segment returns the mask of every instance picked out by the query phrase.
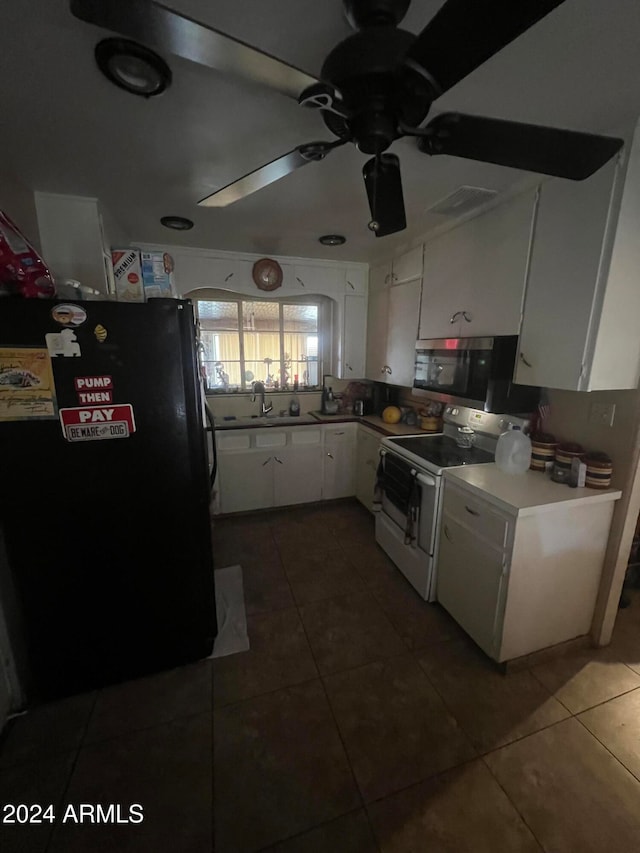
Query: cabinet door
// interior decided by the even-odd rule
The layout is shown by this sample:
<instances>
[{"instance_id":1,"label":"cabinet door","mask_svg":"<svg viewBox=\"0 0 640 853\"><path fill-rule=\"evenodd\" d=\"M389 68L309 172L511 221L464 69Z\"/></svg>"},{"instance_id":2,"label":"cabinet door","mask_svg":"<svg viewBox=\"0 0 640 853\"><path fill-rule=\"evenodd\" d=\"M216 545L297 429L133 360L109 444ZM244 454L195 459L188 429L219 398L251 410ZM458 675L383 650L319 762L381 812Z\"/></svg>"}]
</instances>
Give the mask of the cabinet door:
<instances>
[{"instance_id":1,"label":"cabinet door","mask_svg":"<svg viewBox=\"0 0 640 853\"><path fill-rule=\"evenodd\" d=\"M455 231L460 239L468 242L468 250L463 253L470 265L461 278L461 305L463 313L460 318L461 336L485 336L515 335L519 333L531 237L537 192L527 192L508 202L500 205L466 223Z\"/></svg>"},{"instance_id":2,"label":"cabinet door","mask_svg":"<svg viewBox=\"0 0 640 853\"><path fill-rule=\"evenodd\" d=\"M367 271L365 267L346 267L345 293L352 296L357 295L364 296L367 292Z\"/></svg>"},{"instance_id":3,"label":"cabinet door","mask_svg":"<svg viewBox=\"0 0 640 853\"><path fill-rule=\"evenodd\" d=\"M422 276L423 268L423 245L420 246L394 259L392 266L392 283L397 284L412 280Z\"/></svg>"},{"instance_id":4,"label":"cabinet door","mask_svg":"<svg viewBox=\"0 0 640 853\"><path fill-rule=\"evenodd\" d=\"M355 495L356 488L355 483L356 449L356 444L353 439L343 440L341 436L334 438L325 436L324 455L323 486L322 499L336 499Z\"/></svg>"},{"instance_id":5,"label":"cabinet door","mask_svg":"<svg viewBox=\"0 0 640 853\"><path fill-rule=\"evenodd\" d=\"M373 381L386 381L387 377L383 370L386 356L388 313L388 298L391 269L389 263L370 269L369 282L369 293L367 317L367 332L365 377Z\"/></svg>"},{"instance_id":6,"label":"cabinet door","mask_svg":"<svg viewBox=\"0 0 640 853\"><path fill-rule=\"evenodd\" d=\"M233 290L242 289L252 282L252 265L251 261L238 260L231 258L209 258L206 263L206 281L202 283L203 286Z\"/></svg>"},{"instance_id":7,"label":"cabinet door","mask_svg":"<svg viewBox=\"0 0 640 853\"><path fill-rule=\"evenodd\" d=\"M228 513L253 510L272 506L274 501L273 484L273 458L276 451L267 450L261 451L249 450L245 452L232 452L219 454L218 459L219 470L218 479L220 486L220 505L222 513Z\"/></svg>"},{"instance_id":8,"label":"cabinet door","mask_svg":"<svg viewBox=\"0 0 640 853\"><path fill-rule=\"evenodd\" d=\"M419 339L440 339L460 336L460 323L463 307L463 290L466 286L465 277L470 264L467 248L464 241L458 239L457 233L462 225L441 235L424 245L424 267L419 326Z\"/></svg>"},{"instance_id":9,"label":"cabinet door","mask_svg":"<svg viewBox=\"0 0 640 853\"><path fill-rule=\"evenodd\" d=\"M413 387L415 359L415 349L421 286L420 278L404 284L393 286L389 290L387 346L386 362L387 370L387 381L394 385Z\"/></svg>"},{"instance_id":10,"label":"cabinet door","mask_svg":"<svg viewBox=\"0 0 640 853\"><path fill-rule=\"evenodd\" d=\"M288 446L284 449L275 452L272 465L274 480L274 505L283 506L316 501L320 500L322 496L322 447L319 443L315 445Z\"/></svg>"},{"instance_id":11,"label":"cabinet door","mask_svg":"<svg viewBox=\"0 0 640 853\"><path fill-rule=\"evenodd\" d=\"M503 594L503 552L488 545L446 512L446 500L445 496L445 511L443 515L437 569L437 600L488 655L495 658L499 647L501 624L504 607Z\"/></svg>"},{"instance_id":12,"label":"cabinet door","mask_svg":"<svg viewBox=\"0 0 640 853\"><path fill-rule=\"evenodd\" d=\"M342 343L341 378L346 379L354 379L363 378L365 374L366 324L367 324L366 299L360 296L347 296L345 298L344 322Z\"/></svg>"},{"instance_id":13,"label":"cabinet door","mask_svg":"<svg viewBox=\"0 0 640 853\"><path fill-rule=\"evenodd\" d=\"M299 288L301 293L328 293L343 294L345 290L345 268L331 267L295 264L295 283Z\"/></svg>"},{"instance_id":14,"label":"cabinet door","mask_svg":"<svg viewBox=\"0 0 640 853\"><path fill-rule=\"evenodd\" d=\"M572 390L583 390L583 377L588 373L585 354L593 321L593 308L599 308L596 298L601 268L602 252L615 176L619 164L614 160L603 167L590 178L579 182L557 179L546 181L541 188L532 248L520 341L520 353L515 375L516 383Z\"/></svg>"},{"instance_id":15,"label":"cabinet door","mask_svg":"<svg viewBox=\"0 0 640 853\"><path fill-rule=\"evenodd\" d=\"M359 430L356 455L356 497L367 509L371 510L373 501L376 476L379 460L380 437L364 430Z\"/></svg>"}]
</instances>

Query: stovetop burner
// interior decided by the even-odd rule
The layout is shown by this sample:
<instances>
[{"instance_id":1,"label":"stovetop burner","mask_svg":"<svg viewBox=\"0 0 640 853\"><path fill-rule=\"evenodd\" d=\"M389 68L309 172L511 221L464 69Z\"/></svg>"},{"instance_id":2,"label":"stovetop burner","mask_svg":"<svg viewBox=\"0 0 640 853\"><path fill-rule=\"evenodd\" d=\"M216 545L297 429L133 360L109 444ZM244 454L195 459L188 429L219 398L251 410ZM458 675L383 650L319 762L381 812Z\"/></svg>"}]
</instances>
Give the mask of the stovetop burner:
<instances>
[{"instance_id":1,"label":"stovetop burner","mask_svg":"<svg viewBox=\"0 0 640 853\"><path fill-rule=\"evenodd\" d=\"M494 456L489 452L478 447L466 448L459 447L453 438L445 435L438 435L434 436L396 437L390 440L395 444L401 447L418 457L438 467L443 468L473 464L489 463L494 461Z\"/></svg>"}]
</instances>

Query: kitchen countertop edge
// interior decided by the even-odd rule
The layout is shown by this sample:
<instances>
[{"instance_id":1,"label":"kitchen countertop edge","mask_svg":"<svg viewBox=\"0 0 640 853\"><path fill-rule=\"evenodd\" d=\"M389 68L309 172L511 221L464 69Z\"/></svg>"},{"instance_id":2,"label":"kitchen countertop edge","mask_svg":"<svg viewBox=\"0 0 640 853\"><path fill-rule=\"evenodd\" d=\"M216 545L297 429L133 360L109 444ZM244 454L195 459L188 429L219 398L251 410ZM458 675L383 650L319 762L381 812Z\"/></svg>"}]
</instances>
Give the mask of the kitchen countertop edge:
<instances>
[{"instance_id":1,"label":"kitchen countertop edge","mask_svg":"<svg viewBox=\"0 0 640 853\"><path fill-rule=\"evenodd\" d=\"M500 471L494 463L446 469L444 475L448 481L460 483L473 492L508 514L521 517L551 511L560 504L567 507L590 503L606 502L618 500L622 494L621 490L614 489L596 490L584 487L575 489L563 484L554 483L543 474L529 470L522 475L512 475Z\"/></svg>"},{"instance_id":2,"label":"kitchen countertop edge","mask_svg":"<svg viewBox=\"0 0 640 853\"><path fill-rule=\"evenodd\" d=\"M373 415L357 416L344 414L326 415L319 412L310 412L299 416L297 422L275 423L266 424L256 417L255 423L235 420L225 421L216 420L215 429L220 431L237 429L278 428L305 426L320 424L324 425L354 422L373 429L384 436L411 435L432 435L436 434L420 430L419 427L412 427L405 424L386 424L381 417Z\"/></svg>"}]
</instances>

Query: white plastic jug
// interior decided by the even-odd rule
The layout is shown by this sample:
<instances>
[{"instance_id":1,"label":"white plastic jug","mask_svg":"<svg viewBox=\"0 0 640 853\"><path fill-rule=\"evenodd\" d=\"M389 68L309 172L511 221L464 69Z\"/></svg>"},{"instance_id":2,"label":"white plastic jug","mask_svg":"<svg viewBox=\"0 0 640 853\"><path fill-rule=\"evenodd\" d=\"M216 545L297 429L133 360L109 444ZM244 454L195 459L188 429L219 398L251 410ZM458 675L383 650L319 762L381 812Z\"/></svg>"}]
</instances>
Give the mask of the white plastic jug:
<instances>
[{"instance_id":1,"label":"white plastic jug","mask_svg":"<svg viewBox=\"0 0 640 853\"><path fill-rule=\"evenodd\" d=\"M532 451L531 442L528 436L523 433L519 425L512 425L510 429L500 435L496 448L495 463L500 470L512 474L523 474L529 469Z\"/></svg>"}]
</instances>

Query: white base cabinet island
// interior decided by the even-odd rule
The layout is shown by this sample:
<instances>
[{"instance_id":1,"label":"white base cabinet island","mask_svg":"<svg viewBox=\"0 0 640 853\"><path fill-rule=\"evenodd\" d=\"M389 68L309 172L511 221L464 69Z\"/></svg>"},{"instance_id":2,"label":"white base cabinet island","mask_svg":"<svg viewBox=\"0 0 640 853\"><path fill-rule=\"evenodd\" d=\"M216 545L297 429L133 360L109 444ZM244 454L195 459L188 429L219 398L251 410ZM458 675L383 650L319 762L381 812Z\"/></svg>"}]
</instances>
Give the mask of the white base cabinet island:
<instances>
[{"instance_id":1,"label":"white base cabinet island","mask_svg":"<svg viewBox=\"0 0 640 853\"><path fill-rule=\"evenodd\" d=\"M551 482L541 473L530 471L523 475L506 475L493 464L488 464L446 471L442 521L437 568L437 599L488 656L502 663L589 633L592 621L615 500L622 492L572 488Z\"/></svg>"}]
</instances>

